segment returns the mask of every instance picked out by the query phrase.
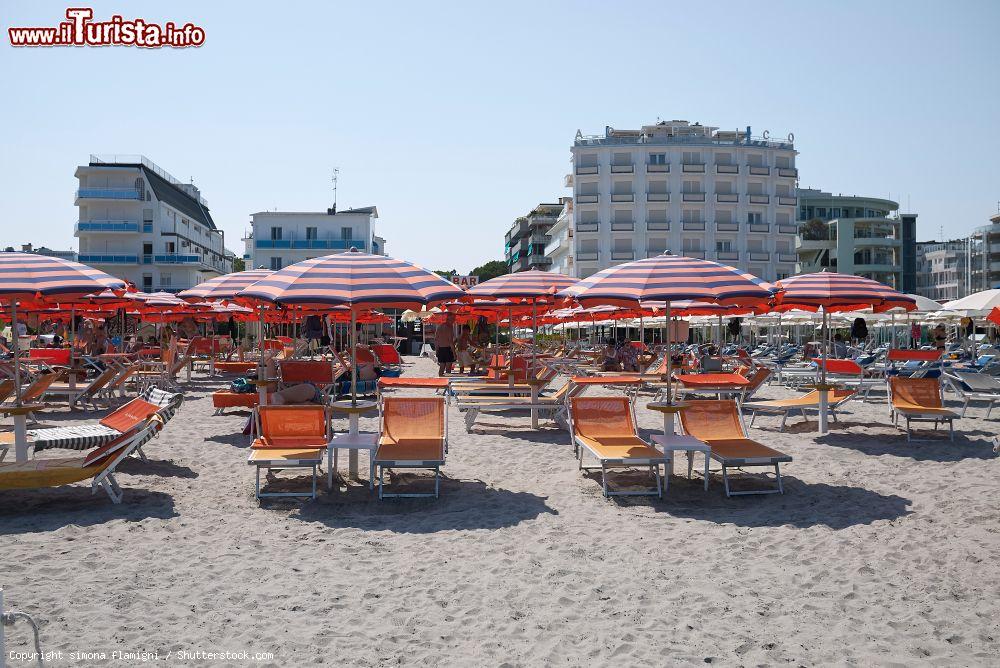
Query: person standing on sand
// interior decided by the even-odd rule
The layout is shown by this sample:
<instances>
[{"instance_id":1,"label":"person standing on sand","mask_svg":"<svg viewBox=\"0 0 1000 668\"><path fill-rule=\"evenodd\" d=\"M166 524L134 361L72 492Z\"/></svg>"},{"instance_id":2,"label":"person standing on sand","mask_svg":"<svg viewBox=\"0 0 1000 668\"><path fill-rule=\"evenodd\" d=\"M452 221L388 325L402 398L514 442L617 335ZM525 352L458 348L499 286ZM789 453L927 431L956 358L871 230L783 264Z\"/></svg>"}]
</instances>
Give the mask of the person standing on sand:
<instances>
[{"instance_id":1,"label":"person standing on sand","mask_svg":"<svg viewBox=\"0 0 1000 668\"><path fill-rule=\"evenodd\" d=\"M443 324L437 327L434 337L434 342L436 354L439 365L439 377L451 372L455 360L454 345L455 341L454 328L454 315L448 314Z\"/></svg>"},{"instance_id":2,"label":"person standing on sand","mask_svg":"<svg viewBox=\"0 0 1000 668\"><path fill-rule=\"evenodd\" d=\"M935 348L940 352L944 352L945 348L946 348L947 336L945 327L943 323L939 323L933 331L932 338Z\"/></svg>"}]
</instances>

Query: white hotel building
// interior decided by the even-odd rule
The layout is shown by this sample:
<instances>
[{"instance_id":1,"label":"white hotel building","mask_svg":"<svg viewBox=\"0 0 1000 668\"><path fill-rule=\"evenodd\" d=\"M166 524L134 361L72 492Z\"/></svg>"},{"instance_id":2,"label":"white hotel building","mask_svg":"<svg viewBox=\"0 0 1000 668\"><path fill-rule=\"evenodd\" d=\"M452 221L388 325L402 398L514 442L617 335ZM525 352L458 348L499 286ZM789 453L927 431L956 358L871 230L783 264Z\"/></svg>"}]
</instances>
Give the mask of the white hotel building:
<instances>
[{"instance_id":1,"label":"white hotel building","mask_svg":"<svg viewBox=\"0 0 1000 668\"><path fill-rule=\"evenodd\" d=\"M360 251L373 254L386 255L385 240L373 234L373 220L379 217L375 206L338 211L330 208L325 212L259 212L251 215L251 232L244 238L245 246L244 258L247 268L262 268L276 270L307 259L346 251L353 247Z\"/></svg>"},{"instance_id":2,"label":"white hotel building","mask_svg":"<svg viewBox=\"0 0 1000 668\"><path fill-rule=\"evenodd\" d=\"M79 211L74 235L79 239L79 261L135 284L139 290L176 292L193 286L209 278L232 271L232 260L225 252L223 231L216 228L206 201L194 185L180 182L143 156L92 156L88 164L77 167L75 175L80 183L74 199Z\"/></svg>"},{"instance_id":3,"label":"white hotel building","mask_svg":"<svg viewBox=\"0 0 1000 668\"><path fill-rule=\"evenodd\" d=\"M573 170L566 183L573 188L572 220L555 227L546 253L553 257L552 269L560 266L581 278L610 266L670 250L675 254L720 261L771 281L795 274L795 217L797 213L795 151L791 135L785 140L752 137L749 131L721 131L717 128L675 120L644 126L639 130L618 130L608 127L603 136L584 136L578 132L572 148Z\"/></svg>"}]
</instances>

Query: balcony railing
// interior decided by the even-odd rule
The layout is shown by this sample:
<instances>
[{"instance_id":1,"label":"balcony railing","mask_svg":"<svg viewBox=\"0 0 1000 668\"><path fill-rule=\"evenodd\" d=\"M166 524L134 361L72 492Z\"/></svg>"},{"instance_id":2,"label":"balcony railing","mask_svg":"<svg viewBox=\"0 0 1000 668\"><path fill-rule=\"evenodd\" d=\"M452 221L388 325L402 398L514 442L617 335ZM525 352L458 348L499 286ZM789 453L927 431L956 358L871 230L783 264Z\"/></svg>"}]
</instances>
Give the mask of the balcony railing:
<instances>
[{"instance_id":1,"label":"balcony railing","mask_svg":"<svg viewBox=\"0 0 1000 668\"><path fill-rule=\"evenodd\" d=\"M599 261L599 251L582 251L578 250L576 253L576 261Z\"/></svg>"},{"instance_id":2,"label":"balcony railing","mask_svg":"<svg viewBox=\"0 0 1000 668\"><path fill-rule=\"evenodd\" d=\"M797 226L793 224L777 224L777 230L779 234L797 234Z\"/></svg>"},{"instance_id":3,"label":"balcony railing","mask_svg":"<svg viewBox=\"0 0 1000 668\"><path fill-rule=\"evenodd\" d=\"M739 261L739 251L716 251L716 259L722 261Z\"/></svg>"},{"instance_id":4,"label":"balcony railing","mask_svg":"<svg viewBox=\"0 0 1000 668\"><path fill-rule=\"evenodd\" d=\"M144 254L142 257L142 264L192 264L209 263L208 259L203 259L201 255L197 254L188 254L168 253L166 254Z\"/></svg>"},{"instance_id":5,"label":"balcony railing","mask_svg":"<svg viewBox=\"0 0 1000 668\"><path fill-rule=\"evenodd\" d=\"M599 174L599 165L594 165L592 166L576 166L576 175L594 175Z\"/></svg>"},{"instance_id":6,"label":"balcony railing","mask_svg":"<svg viewBox=\"0 0 1000 668\"><path fill-rule=\"evenodd\" d=\"M767 166L759 166L749 165L749 174L759 176L768 176L770 173L770 168Z\"/></svg>"},{"instance_id":7,"label":"balcony railing","mask_svg":"<svg viewBox=\"0 0 1000 668\"><path fill-rule=\"evenodd\" d=\"M716 230L719 231L730 232L739 230L739 224L734 222L716 222Z\"/></svg>"},{"instance_id":8,"label":"balcony railing","mask_svg":"<svg viewBox=\"0 0 1000 668\"><path fill-rule=\"evenodd\" d=\"M770 257L770 253L766 251L755 251L751 250L748 254L750 261L769 261Z\"/></svg>"},{"instance_id":9,"label":"balcony railing","mask_svg":"<svg viewBox=\"0 0 1000 668\"><path fill-rule=\"evenodd\" d=\"M647 194L647 201L652 202L669 202L669 193L655 193L651 192Z\"/></svg>"},{"instance_id":10,"label":"balcony railing","mask_svg":"<svg viewBox=\"0 0 1000 668\"><path fill-rule=\"evenodd\" d=\"M634 221L613 221L611 224L611 231L633 231L635 226Z\"/></svg>"},{"instance_id":11,"label":"balcony railing","mask_svg":"<svg viewBox=\"0 0 1000 668\"><path fill-rule=\"evenodd\" d=\"M139 260L138 255L90 254L81 254L77 257L79 262L85 264L138 264Z\"/></svg>"},{"instance_id":12,"label":"balcony railing","mask_svg":"<svg viewBox=\"0 0 1000 668\"><path fill-rule=\"evenodd\" d=\"M538 254L535 254L528 256L527 261L528 259L529 264L543 266L552 264L552 260L544 255Z\"/></svg>"},{"instance_id":13,"label":"balcony railing","mask_svg":"<svg viewBox=\"0 0 1000 668\"><path fill-rule=\"evenodd\" d=\"M646 226L647 231L669 231L670 227L670 221L647 221Z\"/></svg>"},{"instance_id":14,"label":"balcony railing","mask_svg":"<svg viewBox=\"0 0 1000 668\"><path fill-rule=\"evenodd\" d=\"M761 194L749 194L749 200L751 204L768 204L770 200L769 195Z\"/></svg>"},{"instance_id":15,"label":"balcony railing","mask_svg":"<svg viewBox=\"0 0 1000 668\"><path fill-rule=\"evenodd\" d=\"M620 250L612 250L611 254L612 260L634 260L634 251L630 250L626 251Z\"/></svg>"},{"instance_id":16,"label":"balcony railing","mask_svg":"<svg viewBox=\"0 0 1000 668\"><path fill-rule=\"evenodd\" d=\"M748 227L750 232L761 232L765 233L769 232L770 226L768 223L750 223Z\"/></svg>"},{"instance_id":17,"label":"balcony railing","mask_svg":"<svg viewBox=\"0 0 1000 668\"><path fill-rule=\"evenodd\" d=\"M682 173L705 173L705 163L682 163Z\"/></svg>"},{"instance_id":18,"label":"balcony railing","mask_svg":"<svg viewBox=\"0 0 1000 668\"><path fill-rule=\"evenodd\" d=\"M581 204L591 204L599 202L599 194L578 194L576 197L576 201Z\"/></svg>"},{"instance_id":19,"label":"balcony railing","mask_svg":"<svg viewBox=\"0 0 1000 668\"><path fill-rule=\"evenodd\" d=\"M705 259L705 255L706 255L704 250L682 250L681 254L685 257L700 259Z\"/></svg>"},{"instance_id":20,"label":"balcony railing","mask_svg":"<svg viewBox=\"0 0 1000 668\"><path fill-rule=\"evenodd\" d=\"M352 240L336 239L262 239L255 242L257 249L295 249L318 250L346 250L353 247L364 251L367 247L366 241L357 239Z\"/></svg>"},{"instance_id":21,"label":"balcony railing","mask_svg":"<svg viewBox=\"0 0 1000 668\"><path fill-rule=\"evenodd\" d=\"M577 222L576 225L576 232L599 232L599 222Z\"/></svg>"},{"instance_id":22,"label":"balcony railing","mask_svg":"<svg viewBox=\"0 0 1000 668\"><path fill-rule=\"evenodd\" d=\"M705 192L686 192L682 194L682 202L705 202Z\"/></svg>"},{"instance_id":23,"label":"balcony railing","mask_svg":"<svg viewBox=\"0 0 1000 668\"><path fill-rule=\"evenodd\" d=\"M705 221L682 221L682 230L687 231L704 231L706 226Z\"/></svg>"},{"instance_id":24,"label":"balcony railing","mask_svg":"<svg viewBox=\"0 0 1000 668\"><path fill-rule=\"evenodd\" d=\"M619 165L611 164L611 173L616 174L630 174L634 172L634 165L630 164L624 165Z\"/></svg>"},{"instance_id":25,"label":"balcony railing","mask_svg":"<svg viewBox=\"0 0 1000 668\"><path fill-rule=\"evenodd\" d=\"M779 262L795 262L799 259L795 253L790 253L780 252L776 255Z\"/></svg>"},{"instance_id":26,"label":"balcony railing","mask_svg":"<svg viewBox=\"0 0 1000 668\"><path fill-rule=\"evenodd\" d=\"M788 168L778 167L777 170L777 175L780 177L797 177L798 173L797 168Z\"/></svg>"},{"instance_id":27,"label":"balcony railing","mask_svg":"<svg viewBox=\"0 0 1000 668\"><path fill-rule=\"evenodd\" d=\"M716 174L739 174L739 165L727 165L718 164L716 167Z\"/></svg>"},{"instance_id":28,"label":"balcony railing","mask_svg":"<svg viewBox=\"0 0 1000 668\"><path fill-rule=\"evenodd\" d=\"M634 193L612 193L611 198L611 202L634 202Z\"/></svg>"},{"instance_id":29,"label":"balcony railing","mask_svg":"<svg viewBox=\"0 0 1000 668\"><path fill-rule=\"evenodd\" d=\"M76 198L99 199L142 200L142 193L136 188L110 188L82 188L76 191Z\"/></svg>"},{"instance_id":30,"label":"balcony railing","mask_svg":"<svg viewBox=\"0 0 1000 668\"><path fill-rule=\"evenodd\" d=\"M139 223L134 221L120 220L94 220L90 221L81 221L76 224L76 232L125 233L137 233L139 230Z\"/></svg>"},{"instance_id":31,"label":"balcony railing","mask_svg":"<svg viewBox=\"0 0 1000 668\"><path fill-rule=\"evenodd\" d=\"M144 221L142 225L142 233L152 233L153 229L153 223L149 221Z\"/></svg>"},{"instance_id":32,"label":"balcony railing","mask_svg":"<svg viewBox=\"0 0 1000 668\"><path fill-rule=\"evenodd\" d=\"M647 163L646 168L647 173L669 173L670 169L670 164L661 164Z\"/></svg>"},{"instance_id":33,"label":"balcony railing","mask_svg":"<svg viewBox=\"0 0 1000 668\"><path fill-rule=\"evenodd\" d=\"M785 206L797 206L797 198L795 197L778 195L777 200L777 204Z\"/></svg>"},{"instance_id":34,"label":"balcony railing","mask_svg":"<svg viewBox=\"0 0 1000 668\"><path fill-rule=\"evenodd\" d=\"M734 193L717 193L717 202L722 203L738 203L739 195Z\"/></svg>"}]
</instances>

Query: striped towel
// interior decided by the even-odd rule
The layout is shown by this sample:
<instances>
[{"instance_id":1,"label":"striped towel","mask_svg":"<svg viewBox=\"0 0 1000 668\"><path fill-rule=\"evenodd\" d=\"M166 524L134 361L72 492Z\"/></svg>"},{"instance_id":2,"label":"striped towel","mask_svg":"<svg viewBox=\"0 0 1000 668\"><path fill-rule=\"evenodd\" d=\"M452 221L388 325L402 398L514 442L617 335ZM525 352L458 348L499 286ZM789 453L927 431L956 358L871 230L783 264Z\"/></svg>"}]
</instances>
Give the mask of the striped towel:
<instances>
[{"instance_id":1,"label":"striped towel","mask_svg":"<svg viewBox=\"0 0 1000 668\"><path fill-rule=\"evenodd\" d=\"M73 450L86 450L101 446L122 435L119 431L100 424L88 424L71 426L30 430L26 433L34 447L35 452L55 448ZM166 424L173 417L179 407L175 405L168 405L158 412Z\"/></svg>"}]
</instances>

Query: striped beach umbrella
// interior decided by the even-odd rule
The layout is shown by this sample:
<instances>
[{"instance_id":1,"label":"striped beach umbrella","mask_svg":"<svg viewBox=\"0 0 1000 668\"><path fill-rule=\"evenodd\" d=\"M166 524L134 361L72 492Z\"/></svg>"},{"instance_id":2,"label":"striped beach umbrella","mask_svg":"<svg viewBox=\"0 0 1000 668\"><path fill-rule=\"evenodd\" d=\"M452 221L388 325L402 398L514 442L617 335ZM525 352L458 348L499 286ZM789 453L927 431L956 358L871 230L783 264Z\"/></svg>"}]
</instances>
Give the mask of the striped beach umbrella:
<instances>
[{"instance_id":1,"label":"striped beach umbrella","mask_svg":"<svg viewBox=\"0 0 1000 668\"><path fill-rule=\"evenodd\" d=\"M793 276L779 281L775 284L781 291L776 298L776 310L784 311L795 309L817 311L821 306L826 312L853 311L871 307L876 312L883 312L892 309L913 310L917 307L914 298L871 279L859 276L826 271L817 273Z\"/></svg>"},{"instance_id":2,"label":"striped beach umbrella","mask_svg":"<svg viewBox=\"0 0 1000 668\"><path fill-rule=\"evenodd\" d=\"M218 276L203 282L189 289L179 292L176 296L189 301L220 300L234 299L239 292L249 287L255 283L271 275L273 271L261 269L254 269Z\"/></svg>"},{"instance_id":3,"label":"striped beach umbrella","mask_svg":"<svg viewBox=\"0 0 1000 668\"><path fill-rule=\"evenodd\" d=\"M535 270L529 270L504 275L491 279L470 288L467 292L467 296L476 299L495 299L532 300L551 297L560 291L570 287L578 282L578 279L558 273Z\"/></svg>"}]
</instances>

